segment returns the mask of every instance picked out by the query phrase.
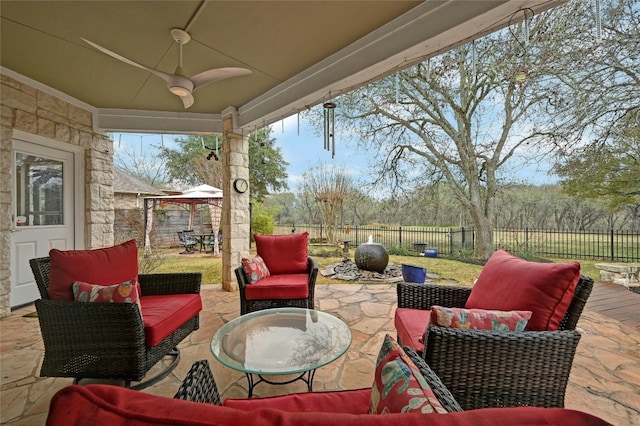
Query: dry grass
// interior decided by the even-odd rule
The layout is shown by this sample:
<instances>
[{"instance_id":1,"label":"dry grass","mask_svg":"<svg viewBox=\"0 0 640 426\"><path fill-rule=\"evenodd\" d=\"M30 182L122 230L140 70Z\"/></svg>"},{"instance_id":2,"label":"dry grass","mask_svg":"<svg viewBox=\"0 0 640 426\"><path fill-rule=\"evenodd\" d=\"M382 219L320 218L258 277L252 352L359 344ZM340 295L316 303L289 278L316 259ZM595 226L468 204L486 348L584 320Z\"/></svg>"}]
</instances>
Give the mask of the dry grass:
<instances>
[{"instance_id":1,"label":"dry grass","mask_svg":"<svg viewBox=\"0 0 640 426\"><path fill-rule=\"evenodd\" d=\"M221 257L215 257L209 254L199 253L184 255L180 255L181 248L161 249L155 252L152 260L145 259L140 256L141 270L145 272L161 273L172 272L202 272L204 284L218 284L222 282L222 262ZM446 280L454 280L463 285L472 285L480 272L483 266L448 259L407 256L390 256L390 263L400 264L405 263L426 268L428 273L435 274ZM580 261L582 268L582 273L597 280L599 276L598 271L592 266L598 261ZM316 257L321 270L331 264L340 262L343 258L333 257L324 258ZM319 274L317 280L318 284L344 283L344 281L324 277ZM563 262L568 260L553 259L554 262Z\"/></svg>"}]
</instances>

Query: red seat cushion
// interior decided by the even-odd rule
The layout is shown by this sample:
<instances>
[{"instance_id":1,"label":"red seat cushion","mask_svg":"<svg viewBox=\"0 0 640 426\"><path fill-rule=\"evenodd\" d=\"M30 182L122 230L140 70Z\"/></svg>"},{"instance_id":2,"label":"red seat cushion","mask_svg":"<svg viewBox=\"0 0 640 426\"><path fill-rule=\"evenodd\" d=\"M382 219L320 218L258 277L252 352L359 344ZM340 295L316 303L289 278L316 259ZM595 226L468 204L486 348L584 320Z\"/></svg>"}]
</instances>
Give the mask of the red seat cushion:
<instances>
[{"instance_id":1,"label":"red seat cushion","mask_svg":"<svg viewBox=\"0 0 640 426\"><path fill-rule=\"evenodd\" d=\"M112 285L134 280L137 282L138 276L138 251L136 241L132 240L112 247L89 250L63 250L53 249L49 251L50 263L49 286L48 292L51 299L72 301L74 299L72 289L73 282L78 281L100 285Z\"/></svg>"},{"instance_id":2,"label":"red seat cushion","mask_svg":"<svg viewBox=\"0 0 640 426\"><path fill-rule=\"evenodd\" d=\"M431 311L425 310L406 308L397 308L394 319L394 324L398 334L398 337L402 345L409 346L415 349L418 353L422 353L424 346L423 338L426 328L429 323L431 315Z\"/></svg>"},{"instance_id":3,"label":"red seat cushion","mask_svg":"<svg viewBox=\"0 0 640 426\"><path fill-rule=\"evenodd\" d=\"M145 332L146 344L149 347L157 346L163 340L202 310L202 304L200 294L177 294L175 295L164 295L144 296L140 299Z\"/></svg>"},{"instance_id":4,"label":"red seat cushion","mask_svg":"<svg viewBox=\"0 0 640 426\"><path fill-rule=\"evenodd\" d=\"M594 426L611 424L589 414L561 408L518 407L514 408L488 408L445 414L400 413L382 416L375 414L348 414L316 411L311 413L293 412L263 408L253 411L244 411L217 405L173 399L112 385L71 385L60 390L51 398L47 426L82 426L86 425L133 426L167 425L184 426L250 425L255 426L296 426L300 425L313 426L353 426L368 425L377 426L398 425L409 426L418 425L447 426L524 425L571 425Z\"/></svg>"},{"instance_id":5,"label":"red seat cushion","mask_svg":"<svg viewBox=\"0 0 640 426\"><path fill-rule=\"evenodd\" d=\"M209 404L178 400L111 385L88 384L67 386L56 393L51 400L47 426L82 426L87 425L134 426L152 425L199 426L209 425L296 426L300 425L313 426L333 425L338 426L357 426L364 425L379 426L396 425L411 426L415 425L448 426L472 425L476 426L495 425L610 425L604 421L586 413L558 408L542 408L528 407L480 409L442 415L438 414L404 413L382 415L333 413L329 412L293 412L264 408L253 411L246 411Z\"/></svg>"},{"instance_id":6,"label":"red seat cushion","mask_svg":"<svg viewBox=\"0 0 640 426\"><path fill-rule=\"evenodd\" d=\"M269 236L267 235L255 234L256 248L257 253L264 261L271 275L306 273L308 264L308 232L298 234Z\"/></svg>"},{"instance_id":7,"label":"red seat cushion","mask_svg":"<svg viewBox=\"0 0 640 426\"><path fill-rule=\"evenodd\" d=\"M360 414L364 414L368 413L370 401L371 388L339 391L299 393L273 397L242 399L226 399L223 404L224 406L245 411L249 411L264 408L268 408L277 409L290 412L322 412Z\"/></svg>"},{"instance_id":8,"label":"red seat cushion","mask_svg":"<svg viewBox=\"0 0 640 426\"><path fill-rule=\"evenodd\" d=\"M308 282L309 276L303 272L298 274L276 275L271 275L253 283L245 287L245 299L250 300L283 299L301 299L308 298L309 294Z\"/></svg>"},{"instance_id":9,"label":"red seat cushion","mask_svg":"<svg viewBox=\"0 0 640 426\"><path fill-rule=\"evenodd\" d=\"M476 282L466 303L465 308L485 309L505 311L519 310L524 311L532 311L532 316L525 330L557 330L566 313L575 293L576 287L580 277L580 266L579 262L561 263L541 263L525 261L510 254L503 250L499 250L494 253L483 268Z\"/></svg>"}]
</instances>

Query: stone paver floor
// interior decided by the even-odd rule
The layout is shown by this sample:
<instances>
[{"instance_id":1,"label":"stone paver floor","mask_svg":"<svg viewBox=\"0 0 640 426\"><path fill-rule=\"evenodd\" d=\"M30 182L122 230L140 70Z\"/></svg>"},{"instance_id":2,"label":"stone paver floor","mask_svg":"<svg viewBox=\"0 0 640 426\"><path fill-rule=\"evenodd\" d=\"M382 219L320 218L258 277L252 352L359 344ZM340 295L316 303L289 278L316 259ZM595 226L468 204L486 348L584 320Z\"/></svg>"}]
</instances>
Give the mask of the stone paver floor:
<instances>
[{"instance_id":1,"label":"stone paver floor","mask_svg":"<svg viewBox=\"0 0 640 426\"><path fill-rule=\"evenodd\" d=\"M577 327L583 336L579 345L566 395L566 407L594 414L616 425L640 425L640 328L627 326L593 311L585 310ZM347 284L317 285L316 292L316 308L340 317L349 325L352 331L353 341L349 351L337 361L318 370L314 382L314 390L350 389L370 386L373 380L374 363L385 333L395 334L393 323L396 299L395 286L391 284L371 285ZM71 383L71 379L37 377L44 352L37 318L22 316L36 310L32 305L14 311L11 317L0 320L0 423L14 425L41 425L45 423L49 401L55 392ZM209 349L210 338L221 325L239 315L238 292L224 292L219 285L206 285L202 291L204 309L201 315L201 327L180 345L182 353L181 362L169 377L143 392L172 397L194 360L208 359L215 375L222 397L243 397L247 395L247 382L243 374L224 367L213 358ZM255 395L263 396L304 391L306 386L302 381L284 386L272 386L262 383L255 388Z\"/></svg>"}]
</instances>

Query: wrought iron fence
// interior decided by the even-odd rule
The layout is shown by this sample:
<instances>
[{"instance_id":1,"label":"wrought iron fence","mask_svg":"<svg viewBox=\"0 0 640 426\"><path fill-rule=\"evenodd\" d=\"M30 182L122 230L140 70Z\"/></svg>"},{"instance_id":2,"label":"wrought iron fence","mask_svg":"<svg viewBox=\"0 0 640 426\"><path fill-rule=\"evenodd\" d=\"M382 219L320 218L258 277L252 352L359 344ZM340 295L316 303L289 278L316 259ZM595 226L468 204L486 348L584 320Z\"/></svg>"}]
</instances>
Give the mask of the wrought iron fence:
<instances>
[{"instance_id":1,"label":"wrought iron fence","mask_svg":"<svg viewBox=\"0 0 640 426\"><path fill-rule=\"evenodd\" d=\"M494 229L494 246L514 252L521 252L541 256L560 258L586 258L625 262L640 262L640 232L614 230L600 231L543 230L526 228L527 229ZM433 249L442 254L454 254L461 251L473 251L475 246L475 236L473 228L434 228L411 226L388 227L384 226L347 226L339 228L337 235L339 239L353 247L368 241L369 237L375 242L385 245L388 249L409 250L422 254L428 249ZM309 232L310 241L327 242L323 227L319 225L277 225L274 233L281 234L296 232Z\"/></svg>"}]
</instances>

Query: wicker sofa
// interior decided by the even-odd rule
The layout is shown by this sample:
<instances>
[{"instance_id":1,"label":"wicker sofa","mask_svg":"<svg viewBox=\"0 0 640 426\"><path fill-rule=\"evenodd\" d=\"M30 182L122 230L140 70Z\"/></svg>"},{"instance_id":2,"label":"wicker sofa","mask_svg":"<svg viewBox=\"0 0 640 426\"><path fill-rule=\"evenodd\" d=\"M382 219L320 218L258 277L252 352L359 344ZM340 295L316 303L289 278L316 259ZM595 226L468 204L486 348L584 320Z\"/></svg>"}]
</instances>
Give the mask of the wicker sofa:
<instances>
[{"instance_id":1,"label":"wicker sofa","mask_svg":"<svg viewBox=\"0 0 640 426\"><path fill-rule=\"evenodd\" d=\"M298 425L320 426L329 425L349 426L362 425L385 426L390 424L413 425L548 425L569 424L592 425L609 425L605 421L586 413L558 408L535 408L531 407L497 408L463 411L434 373L423 363L418 367L442 403L450 412L446 414L423 414L419 412L386 414L382 415L368 413L371 389L301 393L263 398L221 400L213 377L206 361L197 361L192 367L174 399L167 398L107 385L70 386L61 390L53 397L47 422L49 426L100 424L136 426L161 424L182 425L230 425L281 426ZM420 364L420 356L414 353L410 356Z\"/></svg>"}]
</instances>

